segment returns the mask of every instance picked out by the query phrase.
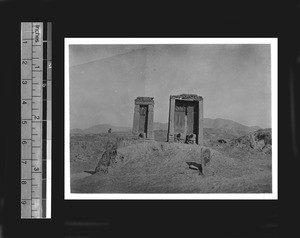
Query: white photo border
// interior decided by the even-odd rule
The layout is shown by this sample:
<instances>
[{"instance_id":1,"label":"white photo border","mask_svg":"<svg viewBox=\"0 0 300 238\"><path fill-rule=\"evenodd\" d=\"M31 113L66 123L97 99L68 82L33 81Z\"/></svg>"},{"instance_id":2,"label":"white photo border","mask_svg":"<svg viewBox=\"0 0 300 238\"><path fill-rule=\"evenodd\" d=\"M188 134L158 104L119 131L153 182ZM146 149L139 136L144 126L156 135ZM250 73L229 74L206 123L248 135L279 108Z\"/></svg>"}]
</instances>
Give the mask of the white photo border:
<instances>
[{"instance_id":1,"label":"white photo border","mask_svg":"<svg viewBox=\"0 0 300 238\"><path fill-rule=\"evenodd\" d=\"M229 200L278 200L278 38L66 38L64 43L65 49L64 55L65 59L65 99L64 103L65 109L65 129L64 134L65 138L64 173L64 196L65 200ZM133 194L111 193L71 193L70 162L70 126L69 83L69 45L74 44L80 45L103 44L107 45L120 44L270 44L271 48L271 97L272 101L271 105L272 125L272 193L230 193L181 194L183 193L175 194L141 194L137 193Z\"/></svg>"}]
</instances>

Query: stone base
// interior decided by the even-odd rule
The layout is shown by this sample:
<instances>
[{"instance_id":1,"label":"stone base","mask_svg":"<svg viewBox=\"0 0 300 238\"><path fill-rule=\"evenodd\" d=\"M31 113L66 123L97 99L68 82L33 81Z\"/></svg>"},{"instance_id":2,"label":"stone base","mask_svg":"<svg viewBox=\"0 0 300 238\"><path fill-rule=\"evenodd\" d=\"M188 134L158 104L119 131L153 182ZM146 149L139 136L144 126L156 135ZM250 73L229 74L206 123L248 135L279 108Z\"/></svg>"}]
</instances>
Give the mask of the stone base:
<instances>
[{"instance_id":1,"label":"stone base","mask_svg":"<svg viewBox=\"0 0 300 238\"><path fill-rule=\"evenodd\" d=\"M149 140L154 140L154 134L152 134L148 136L147 135L146 133L133 133L133 135L136 139Z\"/></svg>"},{"instance_id":2,"label":"stone base","mask_svg":"<svg viewBox=\"0 0 300 238\"><path fill-rule=\"evenodd\" d=\"M196 135L194 134L189 134L191 135L187 135L186 138L186 143L189 144L196 144Z\"/></svg>"},{"instance_id":3,"label":"stone base","mask_svg":"<svg viewBox=\"0 0 300 238\"><path fill-rule=\"evenodd\" d=\"M179 134L175 134L174 138L174 142L185 143L186 139L186 135L183 133L177 133Z\"/></svg>"},{"instance_id":4,"label":"stone base","mask_svg":"<svg viewBox=\"0 0 300 238\"><path fill-rule=\"evenodd\" d=\"M174 142L174 135L171 134L167 136L168 140L168 142Z\"/></svg>"}]
</instances>

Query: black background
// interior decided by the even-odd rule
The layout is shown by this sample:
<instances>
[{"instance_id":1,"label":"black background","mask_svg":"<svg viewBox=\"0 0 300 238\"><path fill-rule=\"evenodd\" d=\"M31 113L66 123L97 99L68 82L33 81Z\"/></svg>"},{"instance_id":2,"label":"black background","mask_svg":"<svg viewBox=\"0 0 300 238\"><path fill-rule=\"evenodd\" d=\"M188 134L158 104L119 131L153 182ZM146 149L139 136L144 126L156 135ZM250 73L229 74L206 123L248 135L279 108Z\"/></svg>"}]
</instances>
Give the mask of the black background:
<instances>
[{"instance_id":1,"label":"black background","mask_svg":"<svg viewBox=\"0 0 300 238\"><path fill-rule=\"evenodd\" d=\"M297 235L297 217L299 209L298 200L299 163L298 152L299 142L296 131L299 127L297 109L299 105L299 73L300 41L299 37L300 21L299 16L300 10L299 1L291 1L285 4L268 1L224 1L194 4L176 1L164 5L160 2L151 1L134 3L125 2L121 3L113 1L107 3L99 1L96 5L87 0L78 2L54 1L17 1L1 2L0 7L1 68L0 81L2 85L1 99L2 137L4 146L0 166L1 196L4 200L0 217L4 232L4 237L85 237L103 237L128 236L143 237L147 235L158 237L162 236L245 237L289 237ZM64 41L65 37L278 37L278 126L279 197L278 201L208 201L78 201L64 200ZM45 21L52 22L53 57L53 144L52 220L20 220L20 213L20 65L20 22ZM74 222L97 222L97 226L77 226L70 225Z\"/></svg>"}]
</instances>

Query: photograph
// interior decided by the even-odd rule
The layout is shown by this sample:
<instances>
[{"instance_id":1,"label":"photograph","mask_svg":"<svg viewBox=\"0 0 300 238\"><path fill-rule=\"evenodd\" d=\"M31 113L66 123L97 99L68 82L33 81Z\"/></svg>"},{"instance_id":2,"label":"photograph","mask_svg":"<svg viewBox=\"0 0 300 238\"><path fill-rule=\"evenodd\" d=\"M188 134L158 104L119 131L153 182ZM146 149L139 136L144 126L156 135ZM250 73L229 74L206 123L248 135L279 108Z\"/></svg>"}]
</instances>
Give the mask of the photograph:
<instances>
[{"instance_id":1,"label":"photograph","mask_svg":"<svg viewBox=\"0 0 300 238\"><path fill-rule=\"evenodd\" d=\"M65 38L65 199L277 199L277 38Z\"/></svg>"},{"instance_id":2,"label":"photograph","mask_svg":"<svg viewBox=\"0 0 300 238\"><path fill-rule=\"evenodd\" d=\"M191 4L138 4L107 2L77 2L70 5L67 1L47 0L0 0L2 70L4 145L3 157L0 161L0 238L19 237L57 237L72 238L125 237L158 237L164 234L180 236L230 237L234 238L249 237L279 237L282 232L291 238L297 229L297 220L290 215L298 209L299 199L296 191L300 149L298 130L299 117L297 110L299 106L300 36L299 31L300 1L284 3L266 2Z\"/></svg>"}]
</instances>

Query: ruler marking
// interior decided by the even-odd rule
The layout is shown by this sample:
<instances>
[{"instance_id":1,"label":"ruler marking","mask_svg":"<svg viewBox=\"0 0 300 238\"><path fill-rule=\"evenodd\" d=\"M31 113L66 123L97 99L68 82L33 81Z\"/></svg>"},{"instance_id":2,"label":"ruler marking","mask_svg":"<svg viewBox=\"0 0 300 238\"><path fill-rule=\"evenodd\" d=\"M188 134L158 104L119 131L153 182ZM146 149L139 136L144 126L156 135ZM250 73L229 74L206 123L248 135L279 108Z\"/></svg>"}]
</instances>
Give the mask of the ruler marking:
<instances>
[{"instance_id":1,"label":"ruler marking","mask_svg":"<svg viewBox=\"0 0 300 238\"><path fill-rule=\"evenodd\" d=\"M31 58L33 59L33 52L31 47ZM32 71L33 66L32 63L33 65L33 60L31 62L31 69ZM33 178L32 175L32 166L31 168L31 178ZM31 158L32 160L32 146L31 148ZM31 184L31 195L32 193L32 182ZM31 118L32 118L32 114L33 114L31 109ZM32 125L32 119L31 121L31 129L32 127L33 123ZM32 208L31 209L31 218L32 216ZM33 88L33 84L31 84L32 89ZM31 46L33 45L33 40L32 42L31 40L32 44ZM31 76L33 76L32 72L31 72ZM33 22L32 24L32 29L33 27ZM31 160L31 165L32 165L32 161ZM31 207L32 207L32 203L31 202ZM32 38L34 38L33 35ZM33 82L33 81L34 80L30 81ZM33 34L33 29L32 32ZM32 100L32 95L31 98Z\"/></svg>"},{"instance_id":2,"label":"ruler marking","mask_svg":"<svg viewBox=\"0 0 300 238\"><path fill-rule=\"evenodd\" d=\"M22 23L21 56L22 61L21 64L21 93L24 98L21 102L21 121L22 125L21 130L21 137L25 137L22 148L21 159L22 164L21 169L21 176L31 181L23 184L21 191L21 199L25 198L31 200L31 204L24 202L21 206L21 218L50 218L50 209L51 201L49 195L51 190L47 183L51 184L50 177L50 172L48 176L45 171L51 171L50 165L50 155L48 152L47 143L52 143L48 140L46 144L44 139L48 139L47 135L49 130L47 124L47 120L51 119L49 104L52 84L47 81L51 81L51 50L50 46L51 42L51 24L46 24L42 22L31 22L27 23ZM31 99L31 103L25 103ZM27 119L31 123L26 123ZM31 139L27 138L31 134ZM25 166L31 166L30 169ZM30 82L26 85L26 81ZM47 149L47 153L43 150ZM27 117L28 119L22 118ZM32 201L39 200L36 202Z\"/></svg>"}]
</instances>

